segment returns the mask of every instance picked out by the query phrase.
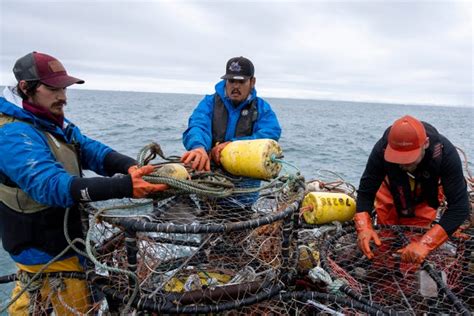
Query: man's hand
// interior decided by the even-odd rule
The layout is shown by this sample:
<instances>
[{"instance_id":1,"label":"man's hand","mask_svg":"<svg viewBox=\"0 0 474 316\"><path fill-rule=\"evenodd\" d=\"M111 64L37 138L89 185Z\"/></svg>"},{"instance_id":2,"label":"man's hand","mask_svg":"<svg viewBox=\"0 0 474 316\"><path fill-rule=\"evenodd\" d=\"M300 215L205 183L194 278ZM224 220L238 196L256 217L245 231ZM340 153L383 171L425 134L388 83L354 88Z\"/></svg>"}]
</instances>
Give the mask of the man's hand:
<instances>
[{"instance_id":1,"label":"man's hand","mask_svg":"<svg viewBox=\"0 0 474 316\"><path fill-rule=\"evenodd\" d=\"M220 143L213 147L211 151L211 156L214 162L218 165L220 165L220 156L221 152L230 142L229 140L228 142Z\"/></svg>"},{"instance_id":2,"label":"man's hand","mask_svg":"<svg viewBox=\"0 0 474 316\"><path fill-rule=\"evenodd\" d=\"M186 165L191 164L191 168L198 171L210 171L210 161L209 157L207 153L203 147L200 147L195 149L185 152L181 158L180 161Z\"/></svg>"},{"instance_id":3,"label":"man's hand","mask_svg":"<svg viewBox=\"0 0 474 316\"><path fill-rule=\"evenodd\" d=\"M444 229L438 224L436 224L429 230L425 233L419 241L414 241L409 244L405 247L397 251L397 252L401 254L401 261L410 263L421 264L425 259L428 254L433 250L437 248L447 240L448 236Z\"/></svg>"},{"instance_id":4,"label":"man's hand","mask_svg":"<svg viewBox=\"0 0 474 316\"><path fill-rule=\"evenodd\" d=\"M355 214L354 219L356 229L358 237L358 245L361 250L368 259L373 259L374 255L371 250L370 246L370 242L373 240L376 246L381 246L381 242L377 234L373 229L370 216L368 212L360 212Z\"/></svg>"},{"instance_id":5,"label":"man's hand","mask_svg":"<svg viewBox=\"0 0 474 316\"><path fill-rule=\"evenodd\" d=\"M155 167L151 165L146 165L139 168L136 166L132 166L127 170L131 176L133 189L133 198L143 198L152 193L167 190L168 186L165 184L154 184L144 181L142 177L151 173L154 171Z\"/></svg>"}]
</instances>

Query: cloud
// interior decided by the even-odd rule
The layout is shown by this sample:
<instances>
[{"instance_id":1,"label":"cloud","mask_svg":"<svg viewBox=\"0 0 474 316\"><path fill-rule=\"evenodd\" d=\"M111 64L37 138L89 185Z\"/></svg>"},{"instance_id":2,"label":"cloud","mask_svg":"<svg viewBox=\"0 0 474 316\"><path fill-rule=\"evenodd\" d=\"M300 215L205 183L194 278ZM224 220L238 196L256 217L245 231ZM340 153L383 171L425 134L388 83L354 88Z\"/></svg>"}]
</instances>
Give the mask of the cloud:
<instances>
[{"instance_id":1,"label":"cloud","mask_svg":"<svg viewBox=\"0 0 474 316\"><path fill-rule=\"evenodd\" d=\"M33 50L49 53L59 58L71 73L86 80L86 89L117 89L145 91L194 93L212 93L213 85L224 72L225 63L230 57L241 55L251 58L256 67L258 93L270 97L342 99L349 100L454 105L472 105L472 44L473 38L472 3L468 1L213 1L42 1L2 0L1 5L0 84L12 83L11 67L17 58Z\"/></svg>"}]
</instances>

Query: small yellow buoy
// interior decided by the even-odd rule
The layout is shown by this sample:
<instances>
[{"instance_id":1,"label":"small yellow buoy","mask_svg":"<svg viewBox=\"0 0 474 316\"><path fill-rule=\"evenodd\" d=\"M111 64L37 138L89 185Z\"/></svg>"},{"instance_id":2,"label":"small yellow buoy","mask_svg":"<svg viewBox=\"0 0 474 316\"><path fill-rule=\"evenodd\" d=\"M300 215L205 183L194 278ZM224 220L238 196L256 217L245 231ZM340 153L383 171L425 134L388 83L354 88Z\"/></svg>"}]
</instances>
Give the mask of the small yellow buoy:
<instances>
[{"instance_id":1,"label":"small yellow buoy","mask_svg":"<svg viewBox=\"0 0 474 316\"><path fill-rule=\"evenodd\" d=\"M184 166L180 164L176 163L172 163L168 164L164 164L160 166L156 169L154 174L158 176L160 176L172 178L180 180L186 180L190 178L190 176L188 172Z\"/></svg>"},{"instance_id":2,"label":"small yellow buoy","mask_svg":"<svg viewBox=\"0 0 474 316\"><path fill-rule=\"evenodd\" d=\"M233 175L242 176L260 179L270 179L276 177L279 173L281 169L281 164L272 160L272 157L278 158L282 156L282 151L279 145L276 141L269 139L259 139L255 140L242 140L230 142L222 151L220 160L225 170Z\"/></svg>"},{"instance_id":3,"label":"small yellow buoy","mask_svg":"<svg viewBox=\"0 0 474 316\"><path fill-rule=\"evenodd\" d=\"M299 254L298 269L301 271L306 271L314 267L319 265L320 259L320 255L318 251L316 250L317 248L315 243L310 243L309 245L299 246Z\"/></svg>"},{"instance_id":4,"label":"small yellow buoy","mask_svg":"<svg viewBox=\"0 0 474 316\"><path fill-rule=\"evenodd\" d=\"M336 221L344 222L352 219L356 210L356 204L354 199L348 195L343 193L323 192L310 192L305 197L302 204L302 209L307 208L308 210L303 212L303 216L305 221L310 224L324 224Z\"/></svg>"},{"instance_id":5,"label":"small yellow buoy","mask_svg":"<svg viewBox=\"0 0 474 316\"><path fill-rule=\"evenodd\" d=\"M208 286L215 285L221 286L227 284L231 280L231 276L225 274L213 272L198 272L196 276L198 276L200 281L201 285ZM185 292L185 283L190 278L186 277L179 278L175 277L168 281L164 286L164 290L168 292ZM215 284L209 284L213 282Z\"/></svg>"}]
</instances>

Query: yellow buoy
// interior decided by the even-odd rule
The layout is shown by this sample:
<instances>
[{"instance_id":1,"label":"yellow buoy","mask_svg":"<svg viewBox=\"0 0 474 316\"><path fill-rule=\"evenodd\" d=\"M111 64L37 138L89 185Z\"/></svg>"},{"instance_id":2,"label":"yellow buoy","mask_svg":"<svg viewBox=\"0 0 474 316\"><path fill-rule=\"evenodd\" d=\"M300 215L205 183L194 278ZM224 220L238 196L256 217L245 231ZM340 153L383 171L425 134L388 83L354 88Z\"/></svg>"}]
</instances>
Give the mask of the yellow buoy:
<instances>
[{"instance_id":1,"label":"yellow buoy","mask_svg":"<svg viewBox=\"0 0 474 316\"><path fill-rule=\"evenodd\" d=\"M176 163L172 163L168 164L164 164L160 166L155 170L154 174L158 176L160 176L172 178L180 180L186 180L190 178L190 176L188 172L184 166L180 164Z\"/></svg>"},{"instance_id":2,"label":"yellow buoy","mask_svg":"<svg viewBox=\"0 0 474 316\"><path fill-rule=\"evenodd\" d=\"M343 193L323 192L310 192L305 197L302 204L303 216L306 222L310 224L324 224L336 221L344 222L352 219L356 210L356 204L354 199L348 195Z\"/></svg>"},{"instance_id":3,"label":"yellow buoy","mask_svg":"<svg viewBox=\"0 0 474 316\"><path fill-rule=\"evenodd\" d=\"M262 179L270 179L276 177L279 173L281 169L281 164L277 162L272 161L272 157L278 158L282 156L282 151L279 145L276 141L269 139L259 139L255 140L242 140L230 142L222 151L220 160L225 170L234 175Z\"/></svg>"}]
</instances>

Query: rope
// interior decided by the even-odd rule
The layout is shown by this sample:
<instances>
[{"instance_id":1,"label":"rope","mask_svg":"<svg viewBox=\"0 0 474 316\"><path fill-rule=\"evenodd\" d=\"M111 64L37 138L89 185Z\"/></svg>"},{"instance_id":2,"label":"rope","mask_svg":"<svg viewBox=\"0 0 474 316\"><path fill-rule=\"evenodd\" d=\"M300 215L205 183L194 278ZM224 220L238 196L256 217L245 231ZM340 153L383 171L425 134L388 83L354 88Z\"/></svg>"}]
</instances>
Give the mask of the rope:
<instances>
[{"instance_id":1,"label":"rope","mask_svg":"<svg viewBox=\"0 0 474 316\"><path fill-rule=\"evenodd\" d=\"M180 193L194 194L214 198L219 198L228 197L235 194L245 194L273 189L273 194L278 192L284 190L284 187L277 188L276 184L280 182L285 182L288 188L292 186L291 181L296 182L295 187L302 186L297 183L304 183L304 179L300 176L291 178L287 176L281 176L266 184L257 188L239 188L227 189L227 187L215 188L211 188L216 191L211 192L208 190L210 187L188 180L182 180L166 177L153 177L145 176L144 179L152 183L162 183L174 186L179 187ZM149 201L141 203L135 203L127 205L119 205L101 208L97 210L102 214L103 217L108 217L107 211L111 211L121 209L129 209L149 205L153 203L150 199ZM132 217L148 217L145 215L133 215ZM115 214L110 216L118 218L127 216L119 216Z\"/></svg>"},{"instance_id":2,"label":"rope","mask_svg":"<svg viewBox=\"0 0 474 316\"><path fill-rule=\"evenodd\" d=\"M383 307L373 302L369 301L360 295L359 295L349 287L343 279L339 278L333 281L329 273L320 267L315 267L309 271L308 275L311 280L316 283L319 281L321 281L327 285L329 293L333 295L337 295L341 292L365 305L366 305L381 311L386 314L393 314L394 312Z\"/></svg>"},{"instance_id":3,"label":"rope","mask_svg":"<svg viewBox=\"0 0 474 316\"><path fill-rule=\"evenodd\" d=\"M300 173L300 169L296 167L296 166L284 160L277 158L274 153L270 158L271 162L278 163L280 163L284 169L285 166L288 166L296 170L296 174Z\"/></svg>"},{"instance_id":4,"label":"rope","mask_svg":"<svg viewBox=\"0 0 474 316\"><path fill-rule=\"evenodd\" d=\"M277 178L265 186L253 188L239 188L230 183L228 178L218 173L209 172L207 173L197 173L198 178L203 175L209 178L203 181L194 179L190 180L182 180L164 176L160 176L156 172L143 177L144 180L155 184L166 184L172 188L165 193L172 194L187 193L216 198L221 198L228 197L235 194L248 194L258 192L273 186L274 182L281 179ZM152 143L143 147L137 155L138 167L146 165L157 156L169 162L179 162L179 157L174 156L170 157L166 157L163 153L160 146L156 143ZM273 163L278 163L289 166L297 170L296 175L297 179L300 172L297 167L281 159L274 154L269 158Z\"/></svg>"},{"instance_id":5,"label":"rope","mask_svg":"<svg viewBox=\"0 0 474 316\"><path fill-rule=\"evenodd\" d=\"M56 256L47 263L36 273L31 278L25 286L15 297L11 299L7 305L1 308L0 313L4 312L27 291L30 286L36 281L51 264L58 260L64 255L68 252L67 251L72 247L69 244L67 247ZM71 242L74 243L81 241L81 239L75 239Z\"/></svg>"},{"instance_id":6,"label":"rope","mask_svg":"<svg viewBox=\"0 0 474 316\"><path fill-rule=\"evenodd\" d=\"M333 283L332 279L328 272L326 272L323 268L319 267L313 267L308 273L308 275L311 280L316 283L320 281L324 282L327 285L329 285Z\"/></svg>"},{"instance_id":7,"label":"rope","mask_svg":"<svg viewBox=\"0 0 474 316\"><path fill-rule=\"evenodd\" d=\"M138 289L139 289L138 285L139 283L138 278L135 273L130 271L112 267L110 267L102 263L97 260L92 252L91 241L92 230L90 228L86 236L86 251L90 260L98 267L111 272L121 273L125 274L131 278L135 283L132 294L129 299L123 311L122 310L123 315L126 315L131 307L132 302L134 301L138 293ZM94 215L94 222L97 221L101 213L99 212Z\"/></svg>"}]
</instances>

